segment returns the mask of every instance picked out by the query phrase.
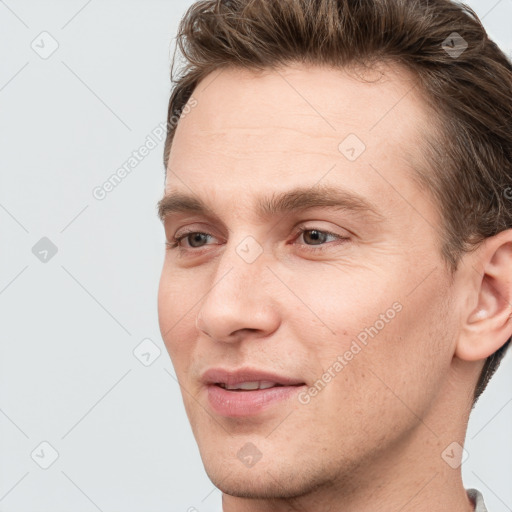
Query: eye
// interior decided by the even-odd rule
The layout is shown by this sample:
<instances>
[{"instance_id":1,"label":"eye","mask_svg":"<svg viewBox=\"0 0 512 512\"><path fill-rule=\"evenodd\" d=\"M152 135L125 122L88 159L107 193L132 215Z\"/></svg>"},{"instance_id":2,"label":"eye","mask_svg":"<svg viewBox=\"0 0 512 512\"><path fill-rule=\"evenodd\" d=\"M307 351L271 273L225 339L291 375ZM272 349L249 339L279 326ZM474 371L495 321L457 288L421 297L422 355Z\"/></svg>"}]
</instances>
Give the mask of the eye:
<instances>
[{"instance_id":1,"label":"eye","mask_svg":"<svg viewBox=\"0 0 512 512\"><path fill-rule=\"evenodd\" d=\"M324 250L350 239L349 238L327 231L314 228L302 227L294 232L294 240L302 237L306 243L298 244L306 247L306 250L314 252ZM200 232L190 230L177 234L172 238L172 242L166 242L166 246L170 249L178 249L184 252L197 250L202 248L206 243L209 238L215 238L210 233ZM186 246L181 245L184 240L188 243ZM327 243L329 238L333 239L333 242Z\"/></svg>"},{"instance_id":2,"label":"eye","mask_svg":"<svg viewBox=\"0 0 512 512\"><path fill-rule=\"evenodd\" d=\"M327 231L308 227L306 228L302 227L296 232L297 238L302 238L307 244L298 244L307 246L307 250L314 251L319 251L327 249L334 244L326 244L327 240L329 237L338 242L333 245L338 245L338 243L342 243L349 238ZM312 241L312 245L308 243L308 240Z\"/></svg>"},{"instance_id":3,"label":"eye","mask_svg":"<svg viewBox=\"0 0 512 512\"><path fill-rule=\"evenodd\" d=\"M208 233L199 232L193 231L186 231L176 235L172 238L172 242L165 242L169 249L179 248L185 250L197 248L201 248L201 243L205 241L209 237L213 237ZM190 247L182 247L182 240L186 240Z\"/></svg>"}]
</instances>

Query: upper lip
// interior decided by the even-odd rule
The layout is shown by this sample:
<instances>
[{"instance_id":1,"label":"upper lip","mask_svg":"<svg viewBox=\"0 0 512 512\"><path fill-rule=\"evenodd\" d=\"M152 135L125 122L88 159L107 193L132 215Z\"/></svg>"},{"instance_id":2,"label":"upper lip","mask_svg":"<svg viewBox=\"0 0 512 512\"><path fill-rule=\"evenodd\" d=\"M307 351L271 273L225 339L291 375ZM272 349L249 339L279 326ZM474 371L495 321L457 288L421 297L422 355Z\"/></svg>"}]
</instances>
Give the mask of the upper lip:
<instances>
[{"instance_id":1,"label":"upper lip","mask_svg":"<svg viewBox=\"0 0 512 512\"><path fill-rule=\"evenodd\" d=\"M246 367L235 369L213 368L208 369L201 375L201 380L205 385L220 384L224 384L228 386L235 386L245 382L268 381L283 385L295 385L306 384L301 379L280 375L271 371L257 369Z\"/></svg>"}]
</instances>

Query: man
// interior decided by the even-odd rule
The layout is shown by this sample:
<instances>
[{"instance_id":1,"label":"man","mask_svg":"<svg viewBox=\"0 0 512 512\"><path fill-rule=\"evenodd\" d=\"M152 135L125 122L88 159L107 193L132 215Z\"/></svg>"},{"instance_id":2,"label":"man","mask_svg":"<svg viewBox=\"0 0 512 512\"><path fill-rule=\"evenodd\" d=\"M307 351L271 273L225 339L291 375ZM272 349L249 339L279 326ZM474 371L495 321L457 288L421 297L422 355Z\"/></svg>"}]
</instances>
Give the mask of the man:
<instances>
[{"instance_id":1,"label":"man","mask_svg":"<svg viewBox=\"0 0 512 512\"><path fill-rule=\"evenodd\" d=\"M512 68L470 9L445 0L238 0L221 2L210 0L193 4L182 21L178 41L186 61L170 98L169 118L180 118L177 126L170 121L165 151L166 191L158 206L168 243L159 289L159 325L182 390L183 400L208 476L223 493L223 512L303 511L462 512L486 510L481 493L463 488L460 467L469 413L509 345L512 332Z\"/></svg>"}]
</instances>

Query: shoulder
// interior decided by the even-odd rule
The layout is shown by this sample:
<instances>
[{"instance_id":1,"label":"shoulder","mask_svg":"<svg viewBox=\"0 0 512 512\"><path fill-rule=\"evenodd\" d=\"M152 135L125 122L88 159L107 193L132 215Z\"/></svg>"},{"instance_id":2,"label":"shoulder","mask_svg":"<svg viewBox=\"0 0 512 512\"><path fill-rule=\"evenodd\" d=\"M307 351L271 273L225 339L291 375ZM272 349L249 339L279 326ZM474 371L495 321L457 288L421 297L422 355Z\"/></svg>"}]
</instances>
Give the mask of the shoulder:
<instances>
[{"instance_id":1,"label":"shoulder","mask_svg":"<svg viewBox=\"0 0 512 512\"><path fill-rule=\"evenodd\" d=\"M475 512L488 512L484 502L482 494L476 489L466 489L467 494L470 499L474 504L475 506Z\"/></svg>"}]
</instances>

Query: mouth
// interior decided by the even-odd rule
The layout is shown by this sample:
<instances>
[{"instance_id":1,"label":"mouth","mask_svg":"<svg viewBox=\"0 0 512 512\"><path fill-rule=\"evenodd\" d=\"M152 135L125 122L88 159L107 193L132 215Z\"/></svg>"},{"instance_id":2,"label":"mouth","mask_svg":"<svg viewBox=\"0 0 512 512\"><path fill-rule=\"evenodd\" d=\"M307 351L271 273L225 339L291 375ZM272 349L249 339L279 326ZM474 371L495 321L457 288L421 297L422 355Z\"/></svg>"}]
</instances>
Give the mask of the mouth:
<instances>
[{"instance_id":1,"label":"mouth","mask_svg":"<svg viewBox=\"0 0 512 512\"><path fill-rule=\"evenodd\" d=\"M303 380L276 374L272 372L243 368L238 370L210 369L204 373L202 380L207 389L208 403L213 412L226 417L236 417L253 416L268 410L275 409L279 403L282 407L284 402L288 401L300 391L306 384ZM282 412L282 408L278 410Z\"/></svg>"},{"instance_id":2,"label":"mouth","mask_svg":"<svg viewBox=\"0 0 512 512\"><path fill-rule=\"evenodd\" d=\"M236 385L230 385L226 383L222 382L213 384L227 390L232 391L237 391L241 392L246 391L252 391L264 389L268 389L276 387L282 387L285 385L270 381L250 381L244 382Z\"/></svg>"}]
</instances>

